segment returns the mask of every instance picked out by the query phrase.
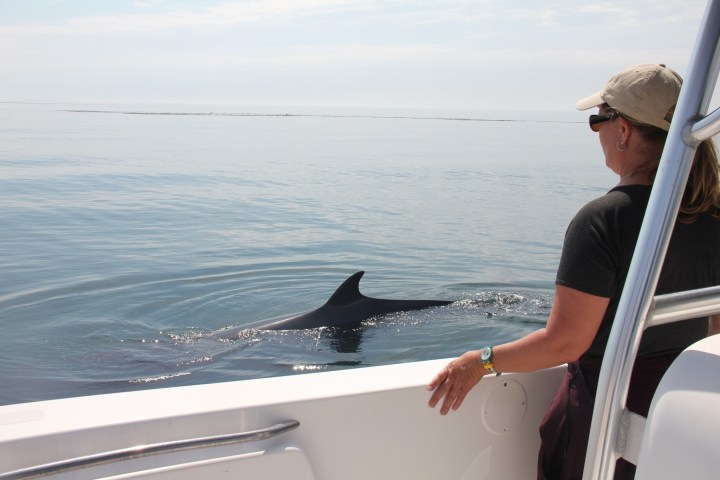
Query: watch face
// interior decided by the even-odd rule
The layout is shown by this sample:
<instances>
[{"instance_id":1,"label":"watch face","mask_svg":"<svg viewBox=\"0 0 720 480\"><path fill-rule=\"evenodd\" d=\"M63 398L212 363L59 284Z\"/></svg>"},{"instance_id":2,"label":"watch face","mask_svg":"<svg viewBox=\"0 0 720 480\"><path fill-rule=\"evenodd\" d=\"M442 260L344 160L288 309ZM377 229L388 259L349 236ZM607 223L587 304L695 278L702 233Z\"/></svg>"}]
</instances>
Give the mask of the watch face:
<instances>
[{"instance_id":1,"label":"watch face","mask_svg":"<svg viewBox=\"0 0 720 480\"><path fill-rule=\"evenodd\" d=\"M489 347L486 347L482 348L480 354L481 354L481 358L484 362L485 361L489 360L492 354L492 352L490 348Z\"/></svg>"}]
</instances>

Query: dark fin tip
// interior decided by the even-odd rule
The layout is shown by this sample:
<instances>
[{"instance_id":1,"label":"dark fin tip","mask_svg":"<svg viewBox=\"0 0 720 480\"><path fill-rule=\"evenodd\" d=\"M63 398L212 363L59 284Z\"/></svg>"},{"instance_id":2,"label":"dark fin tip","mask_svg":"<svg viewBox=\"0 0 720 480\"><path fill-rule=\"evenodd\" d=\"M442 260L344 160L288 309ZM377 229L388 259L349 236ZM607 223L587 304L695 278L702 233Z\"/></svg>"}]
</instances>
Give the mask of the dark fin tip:
<instances>
[{"instance_id":1,"label":"dark fin tip","mask_svg":"<svg viewBox=\"0 0 720 480\"><path fill-rule=\"evenodd\" d=\"M327 306L335 306L348 304L363 298L366 298L359 292L359 282L365 272L363 271L358 271L345 280L325 304Z\"/></svg>"}]
</instances>

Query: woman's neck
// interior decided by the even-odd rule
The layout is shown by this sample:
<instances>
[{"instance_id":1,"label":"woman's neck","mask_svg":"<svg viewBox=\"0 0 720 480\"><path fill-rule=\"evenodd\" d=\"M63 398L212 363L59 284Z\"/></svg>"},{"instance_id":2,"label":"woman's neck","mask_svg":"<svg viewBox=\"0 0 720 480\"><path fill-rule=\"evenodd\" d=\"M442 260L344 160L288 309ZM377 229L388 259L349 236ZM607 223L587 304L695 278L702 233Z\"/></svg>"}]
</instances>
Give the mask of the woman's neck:
<instances>
[{"instance_id":1,"label":"woman's neck","mask_svg":"<svg viewBox=\"0 0 720 480\"><path fill-rule=\"evenodd\" d=\"M649 174L643 171L637 171L625 174L621 174L619 182L616 186L637 185L652 185L653 181Z\"/></svg>"},{"instance_id":2,"label":"woman's neck","mask_svg":"<svg viewBox=\"0 0 720 480\"><path fill-rule=\"evenodd\" d=\"M654 177L653 173L655 170L658 162L653 159L634 151L626 154L622 162L622 167L618 173L620 178L618 186L629 185L652 185Z\"/></svg>"}]
</instances>

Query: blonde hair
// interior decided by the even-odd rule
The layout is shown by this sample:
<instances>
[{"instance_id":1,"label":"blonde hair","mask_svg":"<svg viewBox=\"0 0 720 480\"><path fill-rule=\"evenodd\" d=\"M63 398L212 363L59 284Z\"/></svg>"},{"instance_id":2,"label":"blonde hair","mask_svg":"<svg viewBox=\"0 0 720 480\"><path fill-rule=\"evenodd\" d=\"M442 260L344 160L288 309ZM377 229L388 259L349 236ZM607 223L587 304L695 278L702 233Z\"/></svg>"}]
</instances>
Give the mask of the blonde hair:
<instances>
[{"instance_id":1,"label":"blonde hair","mask_svg":"<svg viewBox=\"0 0 720 480\"><path fill-rule=\"evenodd\" d=\"M718 161L718 151L712 138L704 141L697 148L681 203L678 219L683 223L693 223L702 213L709 212L716 218L720 218L720 165ZM649 142L653 149L657 149L655 155L651 155L652 159L641 166L641 170L650 172L651 177L655 176L659 164L660 156L667 137L667 132L657 127L639 123L625 117L640 133L642 137Z\"/></svg>"},{"instance_id":2,"label":"blonde hair","mask_svg":"<svg viewBox=\"0 0 720 480\"><path fill-rule=\"evenodd\" d=\"M720 218L720 167L718 163L717 149L712 138L704 141L698 146L683 197L679 214L680 221L684 223L692 223L703 213L709 211L715 218Z\"/></svg>"}]
</instances>

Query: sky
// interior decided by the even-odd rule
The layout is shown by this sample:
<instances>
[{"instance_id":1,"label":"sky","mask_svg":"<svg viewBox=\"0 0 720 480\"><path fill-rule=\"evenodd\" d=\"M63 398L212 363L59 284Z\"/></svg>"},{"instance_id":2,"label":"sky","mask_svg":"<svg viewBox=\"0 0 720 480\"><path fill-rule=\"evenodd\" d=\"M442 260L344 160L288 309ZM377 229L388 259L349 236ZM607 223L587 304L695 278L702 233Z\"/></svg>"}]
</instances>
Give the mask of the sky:
<instances>
[{"instance_id":1,"label":"sky","mask_svg":"<svg viewBox=\"0 0 720 480\"><path fill-rule=\"evenodd\" d=\"M0 102L168 103L242 105L303 105L558 111L574 108L575 101L599 90L614 73L635 63L664 63L684 75L705 6L704 0L606 0L600 3L577 0L147 0L0 0Z\"/></svg>"}]
</instances>

